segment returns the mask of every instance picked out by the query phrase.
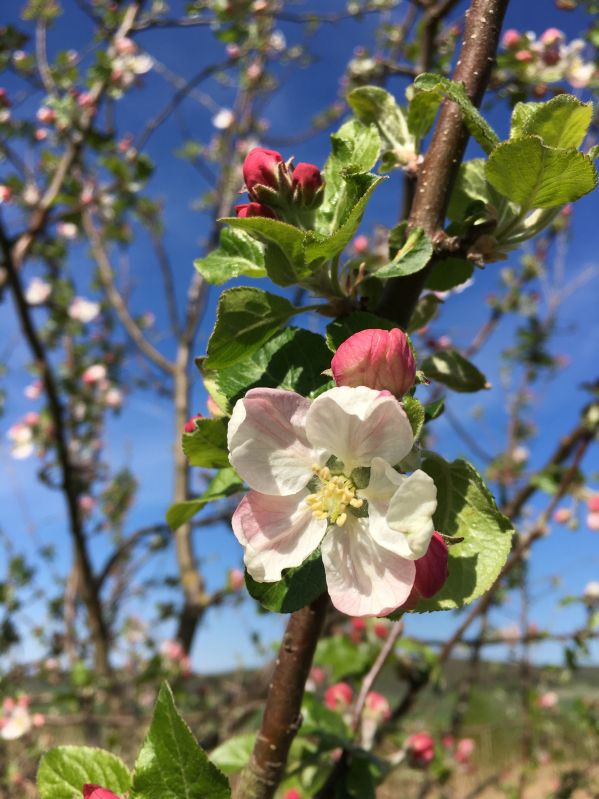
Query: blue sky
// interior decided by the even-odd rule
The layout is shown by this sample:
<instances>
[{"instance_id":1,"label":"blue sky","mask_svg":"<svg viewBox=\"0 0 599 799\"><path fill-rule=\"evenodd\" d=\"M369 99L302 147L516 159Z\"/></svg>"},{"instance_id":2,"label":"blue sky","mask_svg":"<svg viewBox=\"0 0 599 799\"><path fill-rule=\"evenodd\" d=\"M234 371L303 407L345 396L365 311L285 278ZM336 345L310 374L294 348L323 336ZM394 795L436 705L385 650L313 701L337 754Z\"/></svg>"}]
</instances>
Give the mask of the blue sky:
<instances>
[{"instance_id":1,"label":"blue sky","mask_svg":"<svg viewBox=\"0 0 599 799\"><path fill-rule=\"evenodd\" d=\"M5 433L9 426L33 406L22 394L30 378L23 368L29 356L21 340L10 303L4 303L0 315L0 340L8 356L6 415L0 421L0 525L18 549L32 555L39 544L55 543L63 565L69 557L61 496L44 488L35 478L35 460L15 461L9 457ZM191 207L206 187L186 163L174 157L182 125L202 142L211 136L214 108L231 104L231 91L213 82L199 88L209 93L216 105L209 110L192 97L150 140L148 151L158 165L148 192L163 197L165 205L165 241L175 268L178 295L183 299L192 271L192 260L200 254L208 228L206 220ZM107 458L116 468L127 463L141 483L136 503L128 519L127 530L162 520L170 501L172 417L167 403L148 392L131 395L121 416L110 421L106 438ZM566 300L553 352L572 354L572 363L550 384L538 386L534 418L547 435L536 441L530 465L537 468L555 445L556 438L572 428L585 397L578 387L582 381L596 377L596 343L599 337L597 280ZM368 18L363 24L352 20L321 28L309 41L316 58L311 69L281 74L282 88L268 103L265 114L270 123L269 137L284 137L308 129L311 117L334 99L339 90L339 78L355 46L371 41L374 22ZM563 582L559 593L579 593L588 581L599 578L599 537L582 526L577 534L558 528L535 549L532 565L533 621L560 630L570 629L583 618L578 607L556 608L556 594L547 589L549 577L558 574ZM249 601L238 608L212 610L198 637L193 655L195 668L207 672L257 661L249 639L249 630L258 630L266 642L275 641L282 628L282 618L257 614ZM499 451L505 436L504 397L498 355L511 341L515 321L509 319L475 359L494 386L485 396L451 396L451 408L467 427L477 406L485 406L484 422L476 430L488 450ZM142 32L136 41L171 72L190 78L205 64L224 59L224 47L205 29ZM441 320L432 328L436 334L448 333L457 344L465 346L489 314L484 297L498 288L499 263L477 274L474 288L447 301ZM568 278L597 263L597 220L599 213L599 193L577 202L566 260ZM166 317L152 252L140 235L130 252L135 281L132 303L136 312L153 311L159 330ZM172 89L155 70L145 81L144 90L131 92L117 108L118 132L137 134L144 120L162 110ZM530 3L512 2L505 26L540 31L554 25L572 38L584 28L584 15L557 11L552 3L538 0ZM223 525L197 534L197 546L209 586L218 587L229 567L240 565L241 552L229 529ZM49 35L49 53L89 41L90 25L73 0L65 0L66 13ZM361 229L368 234L375 222L394 224L400 203L400 178L396 175L376 192ZM409 618L408 633L443 637L455 623L451 614ZM328 132L284 151L284 156L322 164L328 152ZM477 463L443 418L435 425L439 451L448 460L462 454ZM84 246L75 245L69 262L82 294L91 297L90 279L92 266ZM213 322L218 289L213 289L195 350L202 354ZM155 557L144 574L175 573L171 552ZM506 135L510 119L506 108L493 109L489 117L500 135ZM496 621L501 627L518 620L518 604L512 601L497 614ZM12 652L15 659L34 656L35 650L29 641ZM14 111L19 117L35 111L39 102L32 98ZM18 18L21 2L3 10L3 23ZM297 25L281 25L290 44L300 35ZM194 387L198 410L203 411L205 398L199 378ZM396 77L387 87L401 98L406 82ZM539 649L539 658L556 658L558 648L545 645ZM99 539L93 545L96 562L102 562L106 545ZM344 4L330 1L311 5L323 10L339 10ZM586 460L590 472L599 470L596 448ZM172 355L172 342L162 337L156 344ZM15 81L5 76L4 84L12 93ZM131 611L143 612L139 602L132 601ZM26 611L31 615L40 612L34 603ZM36 265L29 265L29 276L36 274ZM172 3L173 14L183 4ZM173 631L165 625L165 638ZM517 266L516 257L507 264Z\"/></svg>"}]
</instances>

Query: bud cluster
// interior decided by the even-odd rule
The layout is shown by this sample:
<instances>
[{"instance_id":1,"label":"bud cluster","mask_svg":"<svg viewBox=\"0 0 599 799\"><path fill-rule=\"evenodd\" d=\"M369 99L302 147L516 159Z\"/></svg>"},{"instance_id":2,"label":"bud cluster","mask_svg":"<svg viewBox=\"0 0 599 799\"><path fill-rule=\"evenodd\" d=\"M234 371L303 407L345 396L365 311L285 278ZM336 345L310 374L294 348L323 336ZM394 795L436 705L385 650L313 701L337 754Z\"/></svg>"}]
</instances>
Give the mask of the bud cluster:
<instances>
[{"instance_id":1,"label":"bud cluster","mask_svg":"<svg viewBox=\"0 0 599 799\"><path fill-rule=\"evenodd\" d=\"M294 223L309 222L308 216L321 205L324 195L324 181L321 173L317 166L307 163L299 163L294 167L291 159L285 161L279 152L263 148L254 148L248 153L243 165L243 174L245 186L251 202L235 206L237 216L243 218L260 216L275 219L279 218Z\"/></svg>"}]
</instances>

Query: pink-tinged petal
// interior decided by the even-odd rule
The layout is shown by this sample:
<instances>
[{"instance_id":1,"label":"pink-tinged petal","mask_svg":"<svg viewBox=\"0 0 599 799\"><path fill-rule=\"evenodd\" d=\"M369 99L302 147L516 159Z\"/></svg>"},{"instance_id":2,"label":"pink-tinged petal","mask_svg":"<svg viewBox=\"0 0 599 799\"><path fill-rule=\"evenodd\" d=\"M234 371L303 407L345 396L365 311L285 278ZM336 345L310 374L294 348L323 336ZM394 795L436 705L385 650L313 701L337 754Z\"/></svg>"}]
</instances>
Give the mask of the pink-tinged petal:
<instances>
[{"instance_id":1,"label":"pink-tinged petal","mask_svg":"<svg viewBox=\"0 0 599 799\"><path fill-rule=\"evenodd\" d=\"M416 571L414 589L421 597L430 598L440 591L448 577L448 548L443 538L438 532L434 532L427 551L423 557L415 561Z\"/></svg>"},{"instance_id":2,"label":"pink-tinged petal","mask_svg":"<svg viewBox=\"0 0 599 799\"><path fill-rule=\"evenodd\" d=\"M331 362L331 369L336 383L340 386L366 386L379 390L387 390L401 398L414 384L416 369L415 361L407 336L401 330L367 329L355 333L339 346Z\"/></svg>"},{"instance_id":3,"label":"pink-tinged petal","mask_svg":"<svg viewBox=\"0 0 599 799\"><path fill-rule=\"evenodd\" d=\"M324 462L309 444L305 431L305 420L311 402L294 392L277 389L260 388L249 390L245 397L236 403L228 427L228 443L231 463L240 475L252 489L264 493L281 496L294 494L306 486L312 475L311 467L314 462Z\"/></svg>"},{"instance_id":4,"label":"pink-tinged petal","mask_svg":"<svg viewBox=\"0 0 599 799\"><path fill-rule=\"evenodd\" d=\"M391 499L386 518L386 528L373 528L372 534L380 545L388 548L392 551L397 552L397 534L401 533L408 543L410 554L403 555L417 560L425 554L434 531L433 516L437 506L437 489L431 477L421 470L417 470L406 478ZM404 552L402 543L400 551Z\"/></svg>"},{"instance_id":5,"label":"pink-tinged petal","mask_svg":"<svg viewBox=\"0 0 599 799\"><path fill-rule=\"evenodd\" d=\"M347 522L340 528L332 527L322 542L321 548L328 589L333 605L342 612L351 616L376 616L387 615L405 602L411 591L415 575L415 566L413 561L402 558L377 545L368 533L367 520L348 516Z\"/></svg>"},{"instance_id":6,"label":"pink-tinged petal","mask_svg":"<svg viewBox=\"0 0 599 799\"><path fill-rule=\"evenodd\" d=\"M100 786L91 784L87 784L83 786L83 799L121 799L115 794L109 790Z\"/></svg>"},{"instance_id":7,"label":"pink-tinged petal","mask_svg":"<svg viewBox=\"0 0 599 799\"><path fill-rule=\"evenodd\" d=\"M317 397L312 404L306 416L306 433L309 441L316 448L321 448L334 455L344 463L346 474L358 466L369 466L375 457L379 457L392 464L396 464L410 452L413 444L413 433L405 412L398 401L392 395L363 387L335 387Z\"/></svg>"},{"instance_id":8,"label":"pink-tinged petal","mask_svg":"<svg viewBox=\"0 0 599 799\"><path fill-rule=\"evenodd\" d=\"M244 561L251 576L259 582L273 582L281 579L281 570L298 566L318 547L326 531L327 520L315 519L305 501L308 491L302 491L292 496L278 497L250 491L241 501L232 518L233 532L245 550Z\"/></svg>"}]
</instances>

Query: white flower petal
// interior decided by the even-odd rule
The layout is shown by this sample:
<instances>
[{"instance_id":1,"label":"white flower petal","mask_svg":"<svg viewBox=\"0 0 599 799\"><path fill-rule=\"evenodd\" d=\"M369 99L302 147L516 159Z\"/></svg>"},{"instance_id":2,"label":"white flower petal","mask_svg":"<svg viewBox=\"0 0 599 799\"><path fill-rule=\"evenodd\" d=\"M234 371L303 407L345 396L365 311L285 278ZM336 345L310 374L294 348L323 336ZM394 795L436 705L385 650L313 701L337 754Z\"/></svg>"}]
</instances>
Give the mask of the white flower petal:
<instances>
[{"instance_id":1,"label":"white flower petal","mask_svg":"<svg viewBox=\"0 0 599 799\"><path fill-rule=\"evenodd\" d=\"M386 518L386 529L378 526L372 528L372 533L378 543L394 552L403 551L403 537L407 542L411 552L403 557L417 559L425 555L434 530L433 515L437 506L437 489L431 477L420 469L404 479L391 500ZM403 534L402 538L397 538L398 534Z\"/></svg>"},{"instance_id":2,"label":"white flower petal","mask_svg":"<svg viewBox=\"0 0 599 799\"><path fill-rule=\"evenodd\" d=\"M411 451L413 443L413 433L406 415L400 404L392 395L365 387L342 387L332 388L315 399L308 412L306 419L306 431L308 439L314 447L323 449L333 454L344 463L346 474L358 466L369 466L377 456L392 464L396 464Z\"/></svg>"},{"instance_id":3,"label":"white flower petal","mask_svg":"<svg viewBox=\"0 0 599 799\"><path fill-rule=\"evenodd\" d=\"M328 589L332 602L338 610L351 616L378 616L388 614L404 603L410 594L415 576L415 565L413 561L402 558L379 546L369 535L366 520L349 516L342 528L332 527L324 539L321 548Z\"/></svg>"},{"instance_id":4,"label":"white flower petal","mask_svg":"<svg viewBox=\"0 0 599 799\"><path fill-rule=\"evenodd\" d=\"M231 464L252 489L268 494L282 496L294 494L306 486L312 475L311 467L314 462L324 463L322 453L315 452L308 442L305 432L305 419L311 402L294 392L277 389L260 388L249 390L245 397L236 403L228 427L228 444Z\"/></svg>"},{"instance_id":5,"label":"white flower petal","mask_svg":"<svg viewBox=\"0 0 599 799\"><path fill-rule=\"evenodd\" d=\"M304 501L309 492L304 490L292 496L278 497L251 491L242 499L233 516L232 523L234 534L245 549L244 561L251 576L259 582L271 582L279 580L283 569L299 566L319 545L325 533L327 525L326 520L316 519Z\"/></svg>"}]
</instances>

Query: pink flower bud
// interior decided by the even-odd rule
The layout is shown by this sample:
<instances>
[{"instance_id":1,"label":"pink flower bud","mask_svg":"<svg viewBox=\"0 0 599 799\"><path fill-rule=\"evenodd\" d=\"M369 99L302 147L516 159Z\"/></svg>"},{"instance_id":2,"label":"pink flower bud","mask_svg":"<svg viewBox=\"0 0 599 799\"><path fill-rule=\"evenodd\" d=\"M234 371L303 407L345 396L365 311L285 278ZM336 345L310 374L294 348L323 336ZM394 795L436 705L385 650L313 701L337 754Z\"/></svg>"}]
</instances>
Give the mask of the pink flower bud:
<instances>
[{"instance_id":1,"label":"pink flower bud","mask_svg":"<svg viewBox=\"0 0 599 799\"><path fill-rule=\"evenodd\" d=\"M38 728L44 726L45 722L45 718L44 714L40 713L34 713L31 717L32 723L34 727Z\"/></svg>"},{"instance_id":2,"label":"pink flower bud","mask_svg":"<svg viewBox=\"0 0 599 799\"><path fill-rule=\"evenodd\" d=\"M193 433L196 429L196 421L203 418L202 414L196 414L187 421L184 427L184 431L187 433Z\"/></svg>"},{"instance_id":3,"label":"pink flower bud","mask_svg":"<svg viewBox=\"0 0 599 799\"><path fill-rule=\"evenodd\" d=\"M351 639L354 643L358 643L362 640L363 634L366 628L366 624L363 618L351 618L351 633L350 635Z\"/></svg>"},{"instance_id":4,"label":"pink flower bud","mask_svg":"<svg viewBox=\"0 0 599 799\"><path fill-rule=\"evenodd\" d=\"M245 159L243 166L243 175L246 187L251 196L254 189L257 185L266 186L276 190L279 185L279 166L284 164L281 154L276 151L263 148L255 148L250 151Z\"/></svg>"},{"instance_id":5,"label":"pink flower bud","mask_svg":"<svg viewBox=\"0 0 599 799\"><path fill-rule=\"evenodd\" d=\"M363 235L358 235L352 243L353 248L356 253L361 254L365 253L368 249L369 242L367 236Z\"/></svg>"},{"instance_id":6,"label":"pink flower bud","mask_svg":"<svg viewBox=\"0 0 599 799\"><path fill-rule=\"evenodd\" d=\"M344 682L340 682L332 685L327 688L324 695L324 699L326 706L333 710L339 710L347 708L351 704L353 697L353 691L350 685Z\"/></svg>"},{"instance_id":7,"label":"pink flower bud","mask_svg":"<svg viewBox=\"0 0 599 799\"><path fill-rule=\"evenodd\" d=\"M548 691L540 695L538 699L538 704L540 708L545 709L551 709L555 707L558 703L559 699L557 694L553 691Z\"/></svg>"},{"instance_id":8,"label":"pink flower bud","mask_svg":"<svg viewBox=\"0 0 599 799\"><path fill-rule=\"evenodd\" d=\"M431 598L442 588L448 576L448 548L443 538L438 532L434 532L427 551L423 557L415 561L416 573L414 586L411 592L425 598ZM411 594L409 601L413 598Z\"/></svg>"},{"instance_id":9,"label":"pink flower bud","mask_svg":"<svg viewBox=\"0 0 599 799\"><path fill-rule=\"evenodd\" d=\"M292 788L293 789L288 789L285 793L283 797L283 799L302 799L300 792L296 789Z\"/></svg>"},{"instance_id":10,"label":"pink flower bud","mask_svg":"<svg viewBox=\"0 0 599 799\"><path fill-rule=\"evenodd\" d=\"M50 124L54 122L56 118L56 113L53 109L46 107L42 107L37 111L36 116L39 122L43 124Z\"/></svg>"},{"instance_id":11,"label":"pink flower bud","mask_svg":"<svg viewBox=\"0 0 599 799\"><path fill-rule=\"evenodd\" d=\"M35 140L39 142L46 140L48 136L48 131L43 128L39 128L35 130L34 135Z\"/></svg>"},{"instance_id":12,"label":"pink flower bud","mask_svg":"<svg viewBox=\"0 0 599 799\"><path fill-rule=\"evenodd\" d=\"M541 43L546 46L551 46L556 44L564 40L565 36L563 32L556 28L552 27L544 31L540 38Z\"/></svg>"},{"instance_id":13,"label":"pink flower bud","mask_svg":"<svg viewBox=\"0 0 599 799\"><path fill-rule=\"evenodd\" d=\"M399 397L403 396L415 382L416 364L406 335L399 328L390 331L378 329L367 329L354 334L341 344L334 355L331 366L336 385L353 387L364 386L380 390L387 390Z\"/></svg>"},{"instance_id":14,"label":"pink flower bud","mask_svg":"<svg viewBox=\"0 0 599 799\"><path fill-rule=\"evenodd\" d=\"M8 186L4 185L0 185L0 205L4 203L10 202L12 195L12 189Z\"/></svg>"},{"instance_id":15,"label":"pink flower bud","mask_svg":"<svg viewBox=\"0 0 599 799\"><path fill-rule=\"evenodd\" d=\"M470 738L462 738L457 744L455 755L455 760L460 763L468 763L475 748L475 741Z\"/></svg>"},{"instance_id":16,"label":"pink flower bud","mask_svg":"<svg viewBox=\"0 0 599 799\"><path fill-rule=\"evenodd\" d=\"M391 715L391 709L387 698L378 692L372 691L367 694L365 702L365 711L370 715L380 721L389 719Z\"/></svg>"},{"instance_id":17,"label":"pink flower bud","mask_svg":"<svg viewBox=\"0 0 599 799\"><path fill-rule=\"evenodd\" d=\"M228 577L228 581L230 589L235 591L240 590L243 586L245 582L244 572L239 569L230 569Z\"/></svg>"},{"instance_id":18,"label":"pink flower bud","mask_svg":"<svg viewBox=\"0 0 599 799\"><path fill-rule=\"evenodd\" d=\"M503 36L502 43L504 48L511 48L517 45L520 41L522 37L518 31L514 29L508 29Z\"/></svg>"},{"instance_id":19,"label":"pink flower bud","mask_svg":"<svg viewBox=\"0 0 599 799\"><path fill-rule=\"evenodd\" d=\"M388 624L381 621L377 622L373 625L373 631L376 637L382 640L387 640L390 630Z\"/></svg>"},{"instance_id":20,"label":"pink flower bud","mask_svg":"<svg viewBox=\"0 0 599 799\"><path fill-rule=\"evenodd\" d=\"M277 218L274 212L266 206L257 202L249 202L251 203L239 204L235 206L236 215L238 218L263 217L275 219Z\"/></svg>"},{"instance_id":21,"label":"pink flower bud","mask_svg":"<svg viewBox=\"0 0 599 799\"><path fill-rule=\"evenodd\" d=\"M599 512L590 512L587 516L587 525L590 530L595 531L599 531Z\"/></svg>"},{"instance_id":22,"label":"pink flower bud","mask_svg":"<svg viewBox=\"0 0 599 799\"><path fill-rule=\"evenodd\" d=\"M533 53L529 50L521 50L515 54L516 60L522 62L531 62L534 58Z\"/></svg>"},{"instance_id":23,"label":"pink flower bud","mask_svg":"<svg viewBox=\"0 0 599 799\"><path fill-rule=\"evenodd\" d=\"M592 496L587 500L587 507L590 513L599 513L599 494Z\"/></svg>"},{"instance_id":24,"label":"pink flower bud","mask_svg":"<svg viewBox=\"0 0 599 799\"><path fill-rule=\"evenodd\" d=\"M313 209L317 207L321 204L324 197L324 181L321 173L316 165L301 162L295 167L292 177L292 187L294 199L301 205L307 208Z\"/></svg>"},{"instance_id":25,"label":"pink flower bud","mask_svg":"<svg viewBox=\"0 0 599 799\"><path fill-rule=\"evenodd\" d=\"M406 743L406 750L409 764L413 767L418 768L424 768L430 764L434 758L434 742L431 736L427 733L417 733L409 737Z\"/></svg>"},{"instance_id":26,"label":"pink flower bud","mask_svg":"<svg viewBox=\"0 0 599 799\"><path fill-rule=\"evenodd\" d=\"M121 799L110 790L97 785L87 784L83 786L83 799Z\"/></svg>"},{"instance_id":27,"label":"pink flower bud","mask_svg":"<svg viewBox=\"0 0 599 799\"><path fill-rule=\"evenodd\" d=\"M326 674L323 668L317 666L313 666L310 671L309 677L317 686L323 683L326 677Z\"/></svg>"},{"instance_id":28,"label":"pink flower bud","mask_svg":"<svg viewBox=\"0 0 599 799\"><path fill-rule=\"evenodd\" d=\"M240 54L240 49L238 45L233 43L231 43L226 46L226 52L228 57L232 59L238 58Z\"/></svg>"},{"instance_id":29,"label":"pink flower bud","mask_svg":"<svg viewBox=\"0 0 599 799\"><path fill-rule=\"evenodd\" d=\"M560 508L555 511L553 515L553 519L556 523L563 524L567 523L571 517L571 513L570 509L566 508Z\"/></svg>"}]
</instances>

